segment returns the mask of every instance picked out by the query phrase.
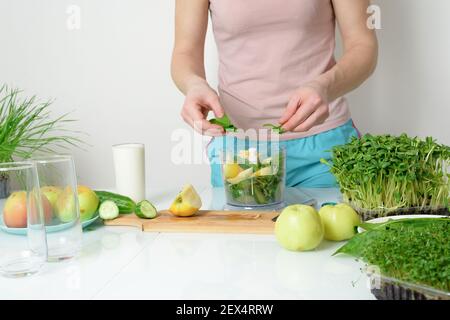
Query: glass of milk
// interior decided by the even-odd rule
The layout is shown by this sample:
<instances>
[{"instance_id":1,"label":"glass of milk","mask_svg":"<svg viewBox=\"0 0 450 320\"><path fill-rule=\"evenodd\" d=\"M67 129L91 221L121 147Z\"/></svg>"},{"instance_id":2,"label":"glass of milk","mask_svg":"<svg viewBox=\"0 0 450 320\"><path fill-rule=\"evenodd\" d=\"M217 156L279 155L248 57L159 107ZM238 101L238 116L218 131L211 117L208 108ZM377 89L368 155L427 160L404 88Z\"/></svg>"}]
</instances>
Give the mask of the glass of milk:
<instances>
[{"instance_id":1,"label":"glass of milk","mask_svg":"<svg viewBox=\"0 0 450 320\"><path fill-rule=\"evenodd\" d=\"M128 196L137 202L145 199L145 145L137 143L130 143L128 144L120 144L112 146L113 152L114 168L115 172L116 190L117 193Z\"/></svg>"}]
</instances>

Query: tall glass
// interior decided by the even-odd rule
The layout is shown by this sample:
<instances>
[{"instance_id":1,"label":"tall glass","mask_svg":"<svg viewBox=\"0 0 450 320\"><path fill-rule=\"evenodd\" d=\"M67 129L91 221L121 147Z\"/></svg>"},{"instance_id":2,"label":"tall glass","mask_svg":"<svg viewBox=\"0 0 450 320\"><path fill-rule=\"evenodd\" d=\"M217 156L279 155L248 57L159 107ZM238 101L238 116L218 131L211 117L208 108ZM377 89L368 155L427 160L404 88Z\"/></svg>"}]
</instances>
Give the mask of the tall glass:
<instances>
[{"instance_id":1,"label":"tall glass","mask_svg":"<svg viewBox=\"0 0 450 320\"><path fill-rule=\"evenodd\" d=\"M119 194L123 194L130 197L135 201L138 202L145 199L145 144L132 143L130 144L125 144L115 145L112 147L115 172L116 189Z\"/></svg>"},{"instance_id":2,"label":"tall glass","mask_svg":"<svg viewBox=\"0 0 450 320\"><path fill-rule=\"evenodd\" d=\"M68 155L56 155L31 159L36 163L42 195L45 196L44 207L48 207L52 214L51 219L46 221L48 252L48 261L51 262L69 259L74 257L79 253L82 243L82 228L80 220L80 214L78 198L76 173L73 158Z\"/></svg>"},{"instance_id":3,"label":"tall glass","mask_svg":"<svg viewBox=\"0 0 450 320\"><path fill-rule=\"evenodd\" d=\"M42 197L40 190L36 166L33 162L17 162L15 163L0 163L0 175L6 180L8 180L8 197L0 200L0 274L9 277L20 277L30 275L38 272L47 259L47 250L45 230L45 217Z\"/></svg>"}]
</instances>

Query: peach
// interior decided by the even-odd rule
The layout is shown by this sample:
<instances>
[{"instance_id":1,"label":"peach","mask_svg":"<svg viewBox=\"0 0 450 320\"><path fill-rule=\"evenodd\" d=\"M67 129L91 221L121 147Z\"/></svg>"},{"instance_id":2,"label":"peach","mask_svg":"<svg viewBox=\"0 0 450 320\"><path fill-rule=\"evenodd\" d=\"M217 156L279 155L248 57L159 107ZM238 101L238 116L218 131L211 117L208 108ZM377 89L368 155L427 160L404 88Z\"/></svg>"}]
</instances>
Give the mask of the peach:
<instances>
[{"instance_id":1,"label":"peach","mask_svg":"<svg viewBox=\"0 0 450 320\"><path fill-rule=\"evenodd\" d=\"M5 225L11 228L27 228L27 193L24 191L18 191L11 194L6 201L3 211L3 216ZM41 196L42 202L42 207L44 214L46 224L50 223L52 219L52 211L51 204L45 196ZM31 218L34 220L36 217L36 210L35 206L34 201L31 201L30 208L32 213ZM33 223L40 223L36 218L36 221L30 221Z\"/></svg>"}]
</instances>

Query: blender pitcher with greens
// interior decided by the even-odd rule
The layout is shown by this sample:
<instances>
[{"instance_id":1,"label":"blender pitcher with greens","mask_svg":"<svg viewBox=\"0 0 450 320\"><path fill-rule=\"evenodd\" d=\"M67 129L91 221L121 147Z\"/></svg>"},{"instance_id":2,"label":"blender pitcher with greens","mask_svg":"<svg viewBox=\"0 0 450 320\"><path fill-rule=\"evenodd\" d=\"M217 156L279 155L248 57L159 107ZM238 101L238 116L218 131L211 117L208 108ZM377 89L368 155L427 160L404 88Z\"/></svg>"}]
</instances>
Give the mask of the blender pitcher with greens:
<instances>
[{"instance_id":1,"label":"blender pitcher with greens","mask_svg":"<svg viewBox=\"0 0 450 320\"><path fill-rule=\"evenodd\" d=\"M226 148L222 149L222 175L224 180L224 184L227 207L234 209L260 209L267 210L271 209L276 210L282 208L284 199L286 169L286 158L285 149L280 147L279 143L272 143L269 141L262 141L256 142L248 141L241 141L234 139L232 143L228 143Z\"/></svg>"}]
</instances>

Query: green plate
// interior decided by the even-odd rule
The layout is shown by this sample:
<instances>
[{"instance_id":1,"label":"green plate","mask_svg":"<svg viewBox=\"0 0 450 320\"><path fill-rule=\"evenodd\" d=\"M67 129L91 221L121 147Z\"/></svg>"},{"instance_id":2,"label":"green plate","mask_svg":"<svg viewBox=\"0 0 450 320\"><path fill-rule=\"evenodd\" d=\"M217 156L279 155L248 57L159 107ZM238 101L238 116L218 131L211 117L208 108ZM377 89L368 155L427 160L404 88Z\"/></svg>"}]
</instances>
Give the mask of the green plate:
<instances>
[{"instance_id":1,"label":"green plate","mask_svg":"<svg viewBox=\"0 0 450 320\"><path fill-rule=\"evenodd\" d=\"M3 219L3 215L1 215L0 222L0 230L1 230L7 233L19 235L26 235L27 233L27 228L10 228L5 225ZM66 223L50 226L46 226L46 232L49 233L58 232L69 228L73 226L73 222L68 222L70 223ZM84 228L90 225L96 221L99 217L98 213L94 217L88 220L82 222L82 228Z\"/></svg>"}]
</instances>

